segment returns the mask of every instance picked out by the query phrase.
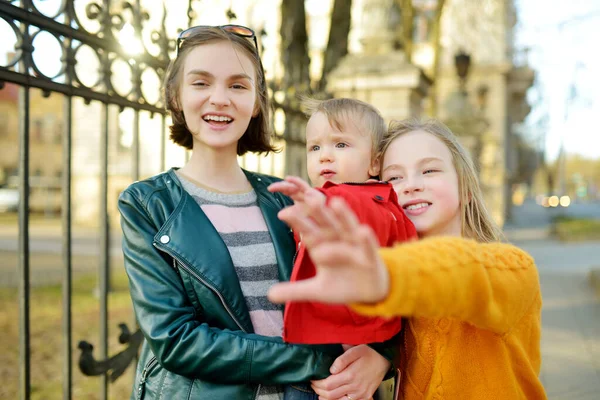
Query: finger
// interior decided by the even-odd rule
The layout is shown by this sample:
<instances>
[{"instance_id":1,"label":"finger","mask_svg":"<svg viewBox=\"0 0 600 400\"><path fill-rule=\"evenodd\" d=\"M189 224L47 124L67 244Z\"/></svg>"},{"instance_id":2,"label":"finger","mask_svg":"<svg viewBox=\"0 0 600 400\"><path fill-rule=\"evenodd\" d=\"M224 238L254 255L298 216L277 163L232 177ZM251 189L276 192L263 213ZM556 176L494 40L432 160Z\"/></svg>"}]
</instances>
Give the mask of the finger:
<instances>
[{"instance_id":1,"label":"finger","mask_svg":"<svg viewBox=\"0 0 600 400\"><path fill-rule=\"evenodd\" d=\"M311 381L311 386L318 394L323 395L327 395L328 397L328 392L337 388L347 383L342 379L345 377L334 377L332 375L324 379Z\"/></svg>"},{"instance_id":2,"label":"finger","mask_svg":"<svg viewBox=\"0 0 600 400\"><path fill-rule=\"evenodd\" d=\"M336 399L348 400L348 397L346 397L346 394L350 394L351 398L357 400L362 400L362 397L358 394L353 394L358 392L354 385L347 384L349 385L344 385L332 390L325 392L325 396L330 399Z\"/></svg>"},{"instance_id":3,"label":"finger","mask_svg":"<svg viewBox=\"0 0 600 400\"><path fill-rule=\"evenodd\" d=\"M361 240L364 251L368 261L374 268L377 263L377 261L380 257L378 252L379 248L379 243L375 236L375 235L371 228L367 226L363 226L360 230L357 235ZM364 266L368 267L367 265Z\"/></svg>"},{"instance_id":4,"label":"finger","mask_svg":"<svg viewBox=\"0 0 600 400\"><path fill-rule=\"evenodd\" d=\"M354 347L345 352L338 357L336 359L332 365L331 364L330 371L333 375L329 378L331 378L342 372L355 361L361 356L360 348Z\"/></svg>"},{"instance_id":5,"label":"finger","mask_svg":"<svg viewBox=\"0 0 600 400\"><path fill-rule=\"evenodd\" d=\"M350 385L352 384L350 375L340 375L336 376L332 375L327 378L322 380L312 381L311 384L312 387L315 392L320 395L329 398L335 398L355 389Z\"/></svg>"},{"instance_id":6,"label":"finger","mask_svg":"<svg viewBox=\"0 0 600 400\"><path fill-rule=\"evenodd\" d=\"M341 228L345 233L344 239L349 242L353 243L361 248L363 252L363 256L368 260L375 260L378 256L379 243L372 229L368 226L360 223L357 217L353 214L348 206L340 199L332 199L330 207L341 225Z\"/></svg>"},{"instance_id":7,"label":"finger","mask_svg":"<svg viewBox=\"0 0 600 400\"><path fill-rule=\"evenodd\" d=\"M284 181L294 184L299 190L303 191L307 191L313 189L307 182L300 178L295 176L287 176Z\"/></svg>"},{"instance_id":8,"label":"finger","mask_svg":"<svg viewBox=\"0 0 600 400\"><path fill-rule=\"evenodd\" d=\"M329 206L332 212L333 217L340 226L341 231L353 233L357 230L360 225L360 223L354 212L346 202L342 198L336 197L331 199Z\"/></svg>"},{"instance_id":9,"label":"finger","mask_svg":"<svg viewBox=\"0 0 600 400\"><path fill-rule=\"evenodd\" d=\"M272 184L267 187L270 192L279 192L285 195L291 197L295 201L303 201L303 194L296 185L285 181L281 181Z\"/></svg>"},{"instance_id":10,"label":"finger","mask_svg":"<svg viewBox=\"0 0 600 400\"><path fill-rule=\"evenodd\" d=\"M316 234L319 228L318 227L313 220L304 214L304 210L298 206L292 206L286 208L282 210L278 213L278 218L283 221L287 223L292 229L304 235L308 235L314 233Z\"/></svg>"},{"instance_id":11,"label":"finger","mask_svg":"<svg viewBox=\"0 0 600 400\"><path fill-rule=\"evenodd\" d=\"M354 400L363 400L357 395L352 395L353 391L352 387L350 385L346 385L338 389L332 391L320 390L318 391L313 388L314 391L319 395L318 399L331 400L348 400L346 394L350 394L351 398Z\"/></svg>"},{"instance_id":12,"label":"finger","mask_svg":"<svg viewBox=\"0 0 600 400\"><path fill-rule=\"evenodd\" d=\"M324 267L329 269L334 268L350 269L356 267L357 262L361 256L361 249L350 243L335 241L322 246L319 246L312 249L307 245L310 250L311 257L317 267Z\"/></svg>"},{"instance_id":13,"label":"finger","mask_svg":"<svg viewBox=\"0 0 600 400\"><path fill-rule=\"evenodd\" d=\"M323 197L318 197L308 192L305 200L307 207L307 212L315 222L321 229L329 231L332 237L339 237L343 232L339 223L333 212L329 206L325 206Z\"/></svg>"},{"instance_id":14,"label":"finger","mask_svg":"<svg viewBox=\"0 0 600 400\"><path fill-rule=\"evenodd\" d=\"M293 282L283 282L274 284L269 290L267 296L270 301L277 304L285 303L291 301L318 301L321 299L323 290L314 277L309 279Z\"/></svg>"}]
</instances>

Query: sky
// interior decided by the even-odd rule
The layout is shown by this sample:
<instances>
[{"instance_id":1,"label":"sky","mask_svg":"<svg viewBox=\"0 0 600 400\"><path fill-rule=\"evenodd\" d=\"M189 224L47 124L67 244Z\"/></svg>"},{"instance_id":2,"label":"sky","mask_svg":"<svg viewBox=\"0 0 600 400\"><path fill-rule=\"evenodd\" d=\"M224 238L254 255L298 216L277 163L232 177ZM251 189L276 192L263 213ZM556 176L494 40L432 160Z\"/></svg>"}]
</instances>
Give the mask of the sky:
<instances>
[{"instance_id":1,"label":"sky","mask_svg":"<svg viewBox=\"0 0 600 400\"><path fill-rule=\"evenodd\" d=\"M546 152L549 159L554 159L558 154L562 142L567 153L575 153L592 158L600 158L600 51L598 51L600 35L600 0L515 0L519 21L516 27L516 44L518 48L530 47L528 60L530 65L536 72L536 81L535 88L529 90L528 97L533 108L526 121L530 136L545 136ZM546 118L548 124L539 124Z\"/></svg>"}]
</instances>

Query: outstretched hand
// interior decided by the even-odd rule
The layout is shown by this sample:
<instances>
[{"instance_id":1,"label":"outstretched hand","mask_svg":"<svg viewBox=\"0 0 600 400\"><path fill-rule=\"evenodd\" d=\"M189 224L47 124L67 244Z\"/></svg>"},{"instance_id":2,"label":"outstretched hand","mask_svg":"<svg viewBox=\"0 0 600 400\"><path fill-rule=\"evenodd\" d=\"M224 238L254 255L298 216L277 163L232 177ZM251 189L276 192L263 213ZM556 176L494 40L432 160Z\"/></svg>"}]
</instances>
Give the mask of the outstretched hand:
<instances>
[{"instance_id":1,"label":"outstretched hand","mask_svg":"<svg viewBox=\"0 0 600 400\"><path fill-rule=\"evenodd\" d=\"M306 202L311 201L323 205L325 204L325 195L316 189L312 188L308 183L299 177L291 176L287 176L284 180L272 184L267 188L271 192L279 192L291 198L294 202L293 206L297 212L305 213Z\"/></svg>"},{"instance_id":2,"label":"outstretched hand","mask_svg":"<svg viewBox=\"0 0 600 400\"><path fill-rule=\"evenodd\" d=\"M292 183L286 177L286 181L271 185L270 189L277 184L281 192L301 199L302 207L295 205L280 211L279 217L302 235L303 240L317 269L317 274L312 278L295 282L280 283L273 286L268 295L270 300L276 303L283 303L289 301L317 301L327 303L377 302L386 297L389 289L389 276L386 268L378 254L378 241L369 226L360 224L353 212L341 198L333 198L326 207L324 197L317 196L293 180L300 178L292 178ZM293 186L285 185L290 182Z\"/></svg>"}]
</instances>

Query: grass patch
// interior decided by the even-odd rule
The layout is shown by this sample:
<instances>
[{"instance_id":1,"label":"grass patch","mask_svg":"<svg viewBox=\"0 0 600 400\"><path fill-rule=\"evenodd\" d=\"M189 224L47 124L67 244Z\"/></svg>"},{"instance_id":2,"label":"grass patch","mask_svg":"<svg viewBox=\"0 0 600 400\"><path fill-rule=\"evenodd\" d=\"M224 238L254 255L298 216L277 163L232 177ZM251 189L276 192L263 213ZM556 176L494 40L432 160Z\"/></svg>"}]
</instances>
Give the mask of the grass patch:
<instances>
[{"instance_id":1,"label":"grass patch","mask_svg":"<svg viewBox=\"0 0 600 400\"><path fill-rule=\"evenodd\" d=\"M561 241L575 241L600 240L600 220L594 219L587 219L559 216L553 219L553 232Z\"/></svg>"},{"instance_id":2,"label":"grass patch","mask_svg":"<svg viewBox=\"0 0 600 400\"><path fill-rule=\"evenodd\" d=\"M62 307L62 291L59 285L31 288L30 307L30 330L32 399L39 400L62 399L62 366L63 362ZM79 340L85 340L95 345L94 355L98 358L99 328L99 300L94 294L96 286L96 275L92 274L79 277L73 280L72 307L72 341L73 383L72 390L74 399L99 399L100 385L100 377L85 377L79 370L77 363L81 351L77 348ZM1 288L0 293L0 329L3 333L0 349L0 391L0 399L18 399L19 366L18 293L17 288ZM108 298L109 326L109 355L113 355L125 347L118 342L118 323L124 322L133 329L133 316L126 275L123 270L114 270L111 279L112 290ZM130 395L134 368L133 363L124 374L114 383L109 385L109 395L111 399L127 399Z\"/></svg>"}]
</instances>

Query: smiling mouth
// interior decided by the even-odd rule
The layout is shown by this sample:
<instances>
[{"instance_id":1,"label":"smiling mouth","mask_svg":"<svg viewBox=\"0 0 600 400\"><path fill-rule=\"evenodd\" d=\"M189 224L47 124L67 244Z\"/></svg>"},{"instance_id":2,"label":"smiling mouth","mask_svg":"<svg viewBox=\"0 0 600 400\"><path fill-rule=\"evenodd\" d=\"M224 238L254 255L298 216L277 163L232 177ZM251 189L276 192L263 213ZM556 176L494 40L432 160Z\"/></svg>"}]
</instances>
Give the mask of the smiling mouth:
<instances>
[{"instance_id":1,"label":"smiling mouth","mask_svg":"<svg viewBox=\"0 0 600 400\"><path fill-rule=\"evenodd\" d=\"M421 203L417 203L403 206L403 209L409 211L414 211L426 208L432 205L428 202L419 202Z\"/></svg>"},{"instance_id":2,"label":"smiling mouth","mask_svg":"<svg viewBox=\"0 0 600 400\"><path fill-rule=\"evenodd\" d=\"M212 125L225 125L230 124L234 120L230 117L226 116L208 115L207 115L203 117L204 121Z\"/></svg>"}]
</instances>

